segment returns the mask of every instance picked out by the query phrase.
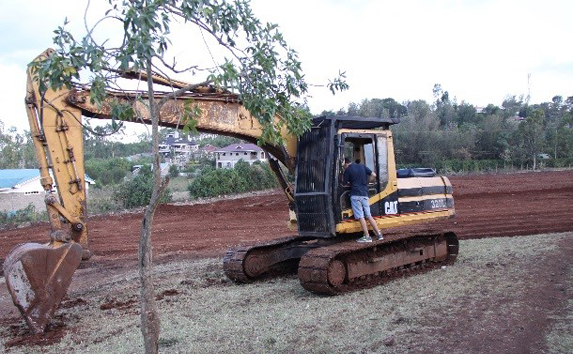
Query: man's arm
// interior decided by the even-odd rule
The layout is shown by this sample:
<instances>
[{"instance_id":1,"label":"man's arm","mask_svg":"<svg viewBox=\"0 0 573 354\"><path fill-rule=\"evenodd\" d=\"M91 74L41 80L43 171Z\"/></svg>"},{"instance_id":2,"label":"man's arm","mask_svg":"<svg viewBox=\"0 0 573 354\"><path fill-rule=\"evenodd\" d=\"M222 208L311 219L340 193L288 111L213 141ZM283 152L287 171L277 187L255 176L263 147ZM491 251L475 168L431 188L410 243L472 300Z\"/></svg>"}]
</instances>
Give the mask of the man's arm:
<instances>
[{"instance_id":1,"label":"man's arm","mask_svg":"<svg viewBox=\"0 0 573 354\"><path fill-rule=\"evenodd\" d=\"M373 171L368 177L368 182L371 183L375 182L376 180L376 175Z\"/></svg>"},{"instance_id":2,"label":"man's arm","mask_svg":"<svg viewBox=\"0 0 573 354\"><path fill-rule=\"evenodd\" d=\"M347 168L344 172L343 176L343 180L342 182L343 186L349 186L348 175L349 173Z\"/></svg>"},{"instance_id":3,"label":"man's arm","mask_svg":"<svg viewBox=\"0 0 573 354\"><path fill-rule=\"evenodd\" d=\"M367 167L365 166L366 171L368 178L367 177L368 183L372 183L375 182L377 174L371 170Z\"/></svg>"}]
</instances>

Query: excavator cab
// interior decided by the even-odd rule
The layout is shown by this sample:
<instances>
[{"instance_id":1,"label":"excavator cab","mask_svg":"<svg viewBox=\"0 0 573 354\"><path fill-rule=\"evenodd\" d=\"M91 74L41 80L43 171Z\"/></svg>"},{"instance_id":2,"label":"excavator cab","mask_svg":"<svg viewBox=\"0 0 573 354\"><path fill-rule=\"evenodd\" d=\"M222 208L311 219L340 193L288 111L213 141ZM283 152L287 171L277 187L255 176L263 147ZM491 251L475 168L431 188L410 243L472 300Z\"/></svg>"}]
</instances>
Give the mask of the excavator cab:
<instances>
[{"instance_id":1,"label":"excavator cab","mask_svg":"<svg viewBox=\"0 0 573 354\"><path fill-rule=\"evenodd\" d=\"M353 217L349 197L349 188L343 184L344 158L348 158L353 162L359 161L375 172L376 178L369 183L368 187L372 215L376 217L397 213L396 177L391 133L389 129L389 125L398 123L398 119L337 116L314 118L312 130L304 134L299 141L294 195L300 235L331 238L343 233L354 233L360 231L355 228L342 227L347 223L357 223Z\"/></svg>"}]
</instances>

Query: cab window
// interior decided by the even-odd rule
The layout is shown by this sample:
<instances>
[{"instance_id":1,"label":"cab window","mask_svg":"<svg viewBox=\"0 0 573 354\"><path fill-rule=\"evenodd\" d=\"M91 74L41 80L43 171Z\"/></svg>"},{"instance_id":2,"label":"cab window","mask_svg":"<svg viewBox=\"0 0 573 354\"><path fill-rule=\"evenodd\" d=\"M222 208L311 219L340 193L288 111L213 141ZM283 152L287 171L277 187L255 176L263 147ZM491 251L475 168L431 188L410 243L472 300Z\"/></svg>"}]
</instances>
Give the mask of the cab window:
<instances>
[{"instance_id":1,"label":"cab window","mask_svg":"<svg viewBox=\"0 0 573 354\"><path fill-rule=\"evenodd\" d=\"M352 163L358 161L368 167L371 171L377 172L376 165L376 157L373 139L371 138L366 138L362 137L358 138L351 137L347 137L344 141L344 156L350 159Z\"/></svg>"}]
</instances>

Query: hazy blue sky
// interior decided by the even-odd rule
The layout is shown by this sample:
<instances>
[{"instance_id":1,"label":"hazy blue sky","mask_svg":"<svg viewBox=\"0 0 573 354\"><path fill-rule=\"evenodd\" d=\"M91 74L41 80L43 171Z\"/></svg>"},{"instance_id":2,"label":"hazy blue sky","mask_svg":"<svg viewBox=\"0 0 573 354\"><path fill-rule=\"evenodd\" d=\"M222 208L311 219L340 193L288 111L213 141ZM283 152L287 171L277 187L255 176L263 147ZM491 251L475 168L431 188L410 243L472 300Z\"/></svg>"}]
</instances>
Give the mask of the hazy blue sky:
<instances>
[{"instance_id":1,"label":"hazy blue sky","mask_svg":"<svg viewBox=\"0 0 573 354\"><path fill-rule=\"evenodd\" d=\"M507 95L527 95L529 73L530 77L531 103L549 101L554 95L573 96L573 20L573 0L522 1L446 1L413 0L409 1L275 0L254 0L251 7L261 20L278 23L289 44L299 51L309 83L322 84L341 70L346 72L351 90L333 97L325 88L313 88L309 102L312 113L319 113L324 109L337 110L365 98L381 98L392 97L399 101L419 99L432 100L432 86L438 83L458 100L481 106L491 103L499 105ZM0 119L8 126L27 127L23 102L26 64L51 44L52 31L68 17L79 38L84 34L83 15L87 0L0 0L0 70L3 80L0 90L2 105ZM211 65L212 60L200 35L177 27L172 55L177 55L184 62ZM107 0L92 0L92 11L88 19L91 25L102 14ZM190 82L193 77L183 77Z\"/></svg>"}]
</instances>

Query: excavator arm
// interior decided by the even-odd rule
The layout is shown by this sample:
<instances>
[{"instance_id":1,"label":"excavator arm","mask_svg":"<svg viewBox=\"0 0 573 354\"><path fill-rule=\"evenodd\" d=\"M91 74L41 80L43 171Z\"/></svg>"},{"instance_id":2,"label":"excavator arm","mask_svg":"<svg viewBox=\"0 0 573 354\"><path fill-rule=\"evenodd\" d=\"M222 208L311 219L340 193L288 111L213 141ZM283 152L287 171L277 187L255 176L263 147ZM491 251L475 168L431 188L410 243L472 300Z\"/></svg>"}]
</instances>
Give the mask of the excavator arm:
<instances>
[{"instance_id":1,"label":"excavator arm","mask_svg":"<svg viewBox=\"0 0 573 354\"><path fill-rule=\"evenodd\" d=\"M83 117L111 119L113 104L130 105L133 109L135 123L151 124L147 93L140 92L108 91L105 103L99 106L90 102L90 89L85 87L65 88L41 92L37 79L29 68L27 78L26 109L41 176L41 183L45 191L45 200L51 227L50 240L47 244L23 244L14 248L7 257L4 264L4 272L13 301L32 330L37 333L43 332L50 318L67 292L72 276L82 259L88 259L91 255L88 236L83 143ZM208 87L200 87L192 92L187 92L174 99L167 100L160 110L160 126L180 128L190 104L199 108L195 126L198 131L225 135L256 143L263 133L262 125L244 107L236 94L216 91ZM289 200L294 201L292 189L287 182L277 161L281 161L289 170L294 171L297 145L297 138L287 133L285 128L283 132L284 144L265 144L261 146L277 160L271 159L271 166ZM156 84L167 85L177 89L189 85L182 82L169 80L155 75L152 79ZM122 75L126 78L147 80L146 75L130 73ZM53 50L48 49L35 60L41 60L53 54ZM161 101L169 92L157 92L153 98Z\"/></svg>"}]
</instances>

